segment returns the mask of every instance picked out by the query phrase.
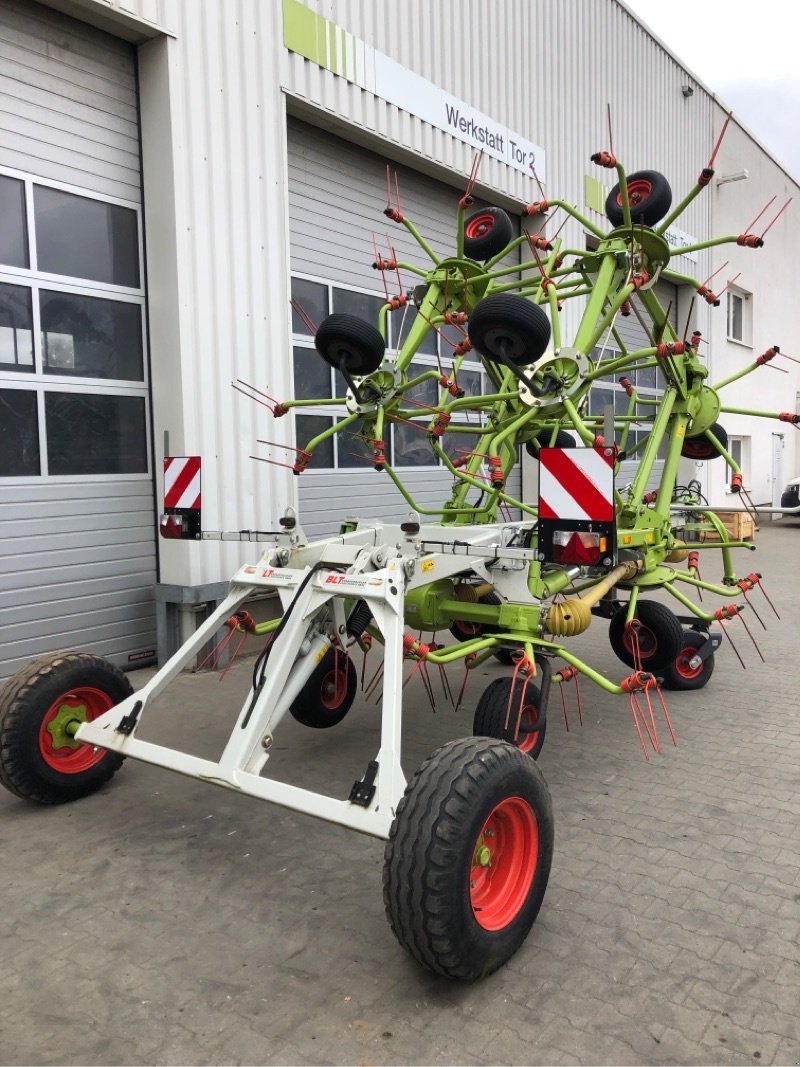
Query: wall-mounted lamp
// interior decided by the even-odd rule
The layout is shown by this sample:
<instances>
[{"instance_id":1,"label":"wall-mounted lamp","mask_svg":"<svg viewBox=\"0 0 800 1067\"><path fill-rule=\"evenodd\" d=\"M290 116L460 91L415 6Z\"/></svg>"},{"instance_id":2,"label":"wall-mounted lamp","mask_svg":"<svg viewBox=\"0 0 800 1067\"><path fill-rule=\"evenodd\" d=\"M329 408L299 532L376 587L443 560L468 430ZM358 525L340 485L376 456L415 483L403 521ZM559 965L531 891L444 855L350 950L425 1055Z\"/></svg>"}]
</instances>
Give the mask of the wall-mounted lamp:
<instances>
[{"instance_id":1,"label":"wall-mounted lamp","mask_svg":"<svg viewBox=\"0 0 800 1067\"><path fill-rule=\"evenodd\" d=\"M685 84L681 86L682 95L686 98L693 96L694 90L692 86L688 84Z\"/></svg>"},{"instance_id":2,"label":"wall-mounted lamp","mask_svg":"<svg viewBox=\"0 0 800 1067\"><path fill-rule=\"evenodd\" d=\"M717 179L716 183L718 186L730 182L748 179L749 177L749 172L746 168L741 171L732 174L724 175Z\"/></svg>"}]
</instances>

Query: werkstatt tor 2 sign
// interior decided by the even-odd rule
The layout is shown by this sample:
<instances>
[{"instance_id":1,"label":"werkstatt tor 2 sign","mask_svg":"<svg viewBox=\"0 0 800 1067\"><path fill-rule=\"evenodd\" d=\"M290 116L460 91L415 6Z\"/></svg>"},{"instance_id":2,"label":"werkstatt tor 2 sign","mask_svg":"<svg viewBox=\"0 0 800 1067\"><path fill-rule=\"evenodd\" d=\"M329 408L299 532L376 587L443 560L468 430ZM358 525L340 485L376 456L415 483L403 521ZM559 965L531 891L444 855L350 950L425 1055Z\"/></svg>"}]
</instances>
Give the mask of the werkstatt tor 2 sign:
<instances>
[{"instance_id":1,"label":"werkstatt tor 2 sign","mask_svg":"<svg viewBox=\"0 0 800 1067\"><path fill-rule=\"evenodd\" d=\"M283 0L284 47L387 102L499 160L527 175L545 181L545 153L543 148L527 140L488 116L445 92L439 87L312 11L297 0Z\"/></svg>"}]
</instances>

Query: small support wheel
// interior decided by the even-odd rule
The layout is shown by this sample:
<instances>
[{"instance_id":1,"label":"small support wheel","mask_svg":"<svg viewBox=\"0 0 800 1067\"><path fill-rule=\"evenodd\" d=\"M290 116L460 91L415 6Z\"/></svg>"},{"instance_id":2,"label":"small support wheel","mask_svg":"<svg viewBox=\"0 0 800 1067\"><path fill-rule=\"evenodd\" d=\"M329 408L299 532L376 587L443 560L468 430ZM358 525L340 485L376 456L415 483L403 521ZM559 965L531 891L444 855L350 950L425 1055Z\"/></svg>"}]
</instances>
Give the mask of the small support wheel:
<instances>
[{"instance_id":1,"label":"small support wheel","mask_svg":"<svg viewBox=\"0 0 800 1067\"><path fill-rule=\"evenodd\" d=\"M690 691L702 689L709 681L714 670L714 652L693 667L692 662L696 659L698 650L704 646L709 639L706 635L695 630L686 630L683 634L682 641L683 645L675 660L664 667L662 684L664 688L677 691Z\"/></svg>"},{"instance_id":2,"label":"small support wheel","mask_svg":"<svg viewBox=\"0 0 800 1067\"><path fill-rule=\"evenodd\" d=\"M528 454L533 457L538 457L539 450L543 447L572 448L576 446L576 441L573 435L566 431L559 429L556 433L555 440L551 447L551 439L552 435L550 431L544 431L536 435L530 440L525 443L525 448Z\"/></svg>"},{"instance_id":3,"label":"small support wheel","mask_svg":"<svg viewBox=\"0 0 800 1067\"><path fill-rule=\"evenodd\" d=\"M416 961L441 976L471 981L497 970L521 947L539 912L549 877L553 847L553 815L549 790L537 765L517 749L502 741L485 738L466 738L449 742L434 752L419 768L399 804L386 847L383 878L385 911L397 939Z\"/></svg>"},{"instance_id":4,"label":"small support wheel","mask_svg":"<svg viewBox=\"0 0 800 1067\"><path fill-rule=\"evenodd\" d=\"M696 436L685 438L681 450L681 456L699 461L711 460L718 458L720 454L714 444L703 433ZM722 447L727 451L728 447L728 433L720 423L715 423L707 429L717 439Z\"/></svg>"},{"instance_id":5,"label":"small support wheel","mask_svg":"<svg viewBox=\"0 0 800 1067\"><path fill-rule=\"evenodd\" d=\"M547 348L551 332L549 317L543 309L526 298L513 294L501 294L489 295L478 302L470 316L468 324L468 333L473 346L487 359L500 362L509 361L518 367L533 363L540 358Z\"/></svg>"},{"instance_id":6,"label":"small support wheel","mask_svg":"<svg viewBox=\"0 0 800 1067\"><path fill-rule=\"evenodd\" d=\"M509 742L533 759L537 758L544 744L546 723L536 730L541 702L540 688L532 682L525 686L525 679L518 676L512 696L512 678L499 678L492 681L482 694L476 707L473 723L473 735L493 737ZM523 705L520 720L519 738L514 742L514 732L521 701ZM507 713L510 721L507 729L505 725Z\"/></svg>"},{"instance_id":7,"label":"small support wheel","mask_svg":"<svg viewBox=\"0 0 800 1067\"><path fill-rule=\"evenodd\" d=\"M675 661L682 646L684 634L680 622L671 610L657 601L642 599L637 602L636 617L640 625L634 634L625 627L626 611L624 604L611 619L609 627L609 638L613 651L621 661L634 668L638 668L635 655L637 641L642 670L650 672L658 671Z\"/></svg>"},{"instance_id":8,"label":"small support wheel","mask_svg":"<svg viewBox=\"0 0 800 1067\"><path fill-rule=\"evenodd\" d=\"M0 694L0 783L18 797L43 804L58 804L81 798L95 792L109 780L123 763L123 756L79 742L73 737L80 724L94 720L134 693L129 680L119 669L101 657L81 652L58 652L37 658L12 677Z\"/></svg>"},{"instance_id":9,"label":"small support wheel","mask_svg":"<svg viewBox=\"0 0 800 1067\"><path fill-rule=\"evenodd\" d=\"M626 183L632 223L652 227L667 214L672 202L672 193L669 183L665 177L657 171L645 170L628 175ZM614 227L623 225L622 197L619 182L610 192L606 201L606 215Z\"/></svg>"},{"instance_id":10,"label":"small support wheel","mask_svg":"<svg viewBox=\"0 0 800 1067\"><path fill-rule=\"evenodd\" d=\"M362 376L372 373L381 365L385 352L385 342L383 337L374 326L352 315L339 313L330 315L319 325L314 340L317 351L328 364L351 375Z\"/></svg>"},{"instance_id":11,"label":"small support wheel","mask_svg":"<svg viewBox=\"0 0 800 1067\"><path fill-rule=\"evenodd\" d=\"M290 707L291 714L300 724L317 729L331 728L342 721L352 706L358 688L358 678L356 669L348 654L330 647L312 673Z\"/></svg>"},{"instance_id":12,"label":"small support wheel","mask_svg":"<svg viewBox=\"0 0 800 1067\"><path fill-rule=\"evenodd\" d=\"M485 261L497 255L512 241L513 229L510 217L502 208L486 207L473 211L466 219L464 225L464 254L467 258L478 261Z\"/></svg>"}]
</instances>

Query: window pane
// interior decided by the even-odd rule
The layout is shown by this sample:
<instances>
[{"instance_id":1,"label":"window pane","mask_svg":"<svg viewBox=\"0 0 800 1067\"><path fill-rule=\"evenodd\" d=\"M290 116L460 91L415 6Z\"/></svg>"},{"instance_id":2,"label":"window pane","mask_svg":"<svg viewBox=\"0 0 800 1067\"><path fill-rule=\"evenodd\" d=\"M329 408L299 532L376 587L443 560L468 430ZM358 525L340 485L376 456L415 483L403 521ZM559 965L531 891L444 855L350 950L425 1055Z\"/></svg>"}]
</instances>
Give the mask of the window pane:
<instances>
[{"instance_id":1,"label":"window pane","mask_svg":"<svg viewBox=\"0 0 800 1067\"><path fill-rule=\"evenodd\" d=\"M50 373L132 381L143 381L142 314L140 305L67 293L42 291L40 297L42 353L44 371Z\"/></svg>"},{"instance_id":2,"label":"window pane","mask_svg":"<svg viewBox=\"0 0 800 1067\"><path fill-rule=\"evenodd\" d=\"M589 411L591 415L597 415L602 416L605 414L604 409L606 405L614 406L614 394L609 390L597 388L596 387L591 389L589 400ZM626 402L628 398L625 396Z\"/></svg>"},{"instance_id":3,"label":"window pane","mask_svg":"<svg viewBox=\"0 0 800 1067\"><path fill-rule=\"evenodd\" d=\"M743 302L741 297L732 293L728 293L728 336L737 340L743 340Z\"/></svg>"},{"instance_id":4,"label":"window pane","mask_svg":"<svg viewBox=\"0 0 800 1067\"><path fill-rule=\"evenodd\" d=\"M11 266L29 268L27 229L25 206L24 185L22 181L5 176L0 176L0 218L2 222L0 229L0 263Z\"/></svg>"},{"instance_id":5,"label":"window pane","mask_svg":"<svg viewBox=\"0 0 800 1067\"><path fill-rule=\"evenodd\" d=\"M0 284L0 367L6 370L33 371L32 315L31 290L26 287L4 284Z\"/></svg>"},{"instance_id":6,"label":"window pane","mask_svg":"<svg viewBox=\"0 0 800 1067\"><path fill-rule=\"evenodd\" d=\"M356 316L377 328L379 311L385 302L385 298L334 288L333 293L333 312L338 313L344 313Z\"/></svg>"},{"instance_id":7,"label":"window pane","mask_svg":"<svg viewBox=\"0 0 800 1067\"><path fill-rule=\"evenodd\" d=\"M295 414L295 440L298 448L304 448L315 437L333 425L333 418ZM308 468L332 468L334 464L333 440L332 436L314 450L312 458L308 464Z\"/></svg>"},{"instance_id":8,"label":"window pane","mask_svg":"<svg viewBox=\"0 0 800 1067\"><path fill-rule=\"evenodd\" d=\"M418 315L417 309L408 303L406 306L391 313L390 317L392 328L393 347L398 350L407 340ZM437 335L435 329L430 327L417 350L419 353L433 355L437 354Z\"/></svg>"},{"instance_id":9,"label":"window pane","mask_svg":"<svg viewBox=\"0 0 800 1067\"><path fill-rule=\"evenodd\" d=\"M463 389L466 396L477 396L481 395L481 376L480 372L461 369L457 374L457 383L460 388Z\"/></svg>"},{"instance_id":10,"label":"window pane","mask_svg":"<svg viewBox=\"0 0 800 1067\"><path fill-rule=\"evenodd\" d=\"M652 367L644 368L636 372L635 383L638 390L656 389L656 372L657 368L654 366Z\"/></svg>"},{"instance_id":11,"label":"window pane","mask_svg":"<svg viewBox=\"0 0 800 1067\"><path fill-rule=\"evenodd\" d=\"M313 330L293 306L292 311L292 331L297 334L313 336L320 324L329 315L328 302L328 287L322 284L295 278L291 278L291 298L313 325Z\"/></svg>"},{"instance_id":12,"label":"window pane","mask_svg":"<svg viewBox=\"0 0 800 1067\"><path fill-rule=\"evenodd\" d=\"M35 234L39 269L45 272L90 279L122 286L138 288L140 284L137 215L134 210L79 196L43 186L34 186Z\"/></svg>"},{"instance_id":13,"label":"window pane","mask_svg":"<svg viewBox=\"0 0 800 1067\"><path fill-rule=\"evenodd\" d=\"M147 448L144 398L109 396L92 394L48 392L44 394L49 473L58 475L147 473Z\"/></svg>"},{"instance_id":14,"label":"window pane","mask_svg":"<svg viewBox=\"0 0 800 1067\"><path fill-rule=\"evenodd\" d=\"M481 451L478 434L472 434L448 431L440 440L441 447L453 463L464 460L472 451Z\"/></svg>"},{"instance_id":15,"label":"window pane","mask_svg":"<svg viewBox=\"0 0 800 1067\"><path fill-rule=\"evenodd\" d=\"M0 477L40 475L39 441L37 416L36 393L32 391L12 390L0 390Z\"/></svg>"},{"instance_id":16,"label":"window pane","mask_svg":"<svg viewBox=\"0 0 800 1067\"><path fill-rule=\"evenodd\" d=\"M374 458L371 440L365 440L363 436L363 423L358 421L337 435L338 447L338 467L345 468L362 467L374 468ZM388 462L392 463L390 445L385 435L385 455Z\"/></svg>"},{"instance_id":17,"label":"window pane","mask_svg":"<svg viewBox=\"0 0 800 1067\"><path fill-rule=\"evenodd\" d=\"M438 466L439 462L438 458L433 451L427 437L427 422L414 422L413 426L407 423L396 423L394 427L394 462L396 466Z\"/></svg>"},{"instance_id":18,"label":"window pane","mask_svg":"<svg viewBox=\"0 0 800 1067\"><path fill-rule=\"evenodd\" d=\"M404 394L403 399L405 404L410 407L415 407L408 401L413 401L417 404L424 404L433 407L438 404L440 388L437 381L438 369L430 365L418 363L411 363L407 371L408 378L412 379L424 373L434 371L436 375L407 390Z\"/></svg>"},{"instance_id":19,"label":"window pane","mask_svg":"<svg viewBox=\"0 0 800 1067\"><path fill-rule=\"evenodd\" d=\"M298 400L327 398L331 398L331 368L314 349L295 347L293 351L294 361L294 398Z\"/></svg>"}]
</instances>

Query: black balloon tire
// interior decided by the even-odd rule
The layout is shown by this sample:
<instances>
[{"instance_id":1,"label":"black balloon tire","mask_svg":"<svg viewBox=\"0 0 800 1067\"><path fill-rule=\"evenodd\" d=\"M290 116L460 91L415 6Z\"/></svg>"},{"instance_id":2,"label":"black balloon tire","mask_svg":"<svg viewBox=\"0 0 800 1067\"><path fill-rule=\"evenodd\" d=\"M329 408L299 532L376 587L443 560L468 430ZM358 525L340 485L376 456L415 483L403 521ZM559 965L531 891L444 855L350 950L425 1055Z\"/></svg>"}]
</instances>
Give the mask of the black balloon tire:
<instances>
[{"instance_id":1,"label":"black balloon tire","mask_svg":"<svg viewBox=\"0 0 800 1067\"><path fill-rule=\"evenodd\" d=\"M631 173L627 178L626 183L629 191L631 219L635 225L653 226L667 214L672 203L672 192L668 181L660 172L648 170ZM619 182L608 195L605 207L607 217L615 228L624 224Z\"/></svg>"},{"instance_id":2,"label":"black balloon tire","mask_svg":"<svg viewBox=\"0 0 800 1067\"><path fill-rule=\"evenodd\" d=\"M98 791L123 764L123 757L112 751L98 749L91 754L91 746L45 750L46 721L53 714L58 703L72 698L75 693L98 694L101 706L98 711L107 710L133 694L133 688L125 673L101 657L83 652L63 651L41 656L22 668L7 682L0 696L0 783L16 796L41 804L61 804L82 798Z\"/></svg>"},{"instance_id":3,"label":"black balloon tire","mask_svg":"<svg viewBox=\"0 0 800 1067\"><path fill-rule=\"evenodd\" d=\"M533 759L537 759L544 744L546 729L546 722L534 732L520 730L517 740L513 737L520 700L524 700L521 727L535 724L541 705L541 695L539 687L531 681L525 686L526 678L517 675L513 696L511 696L512 677L494 679L485 689L477 703L473 721L473 735L493 737L508 742ZM510 699L509 727L505 728L505 721ZM536 712L531 716L530 709Z\"/></svg>"},{"instance_id":4,"label":"black balloon tire","mask_svg":"<svg viewBox=\"0 0 800 1067\"><path fill-rule=\"evenodd\" d=\"M471 260L485 261L494 257L504 250L513 239L513 227L510 217L503 209L495 207L485 207L474 210L464 221L464 255Z\"/></svg>"},{"instance_id":5,"label":"black balloon tire","mask_svg":"<svg viewBox=\"0 0 800 1067\"><path fill-rule=\"evenodd\" d=\"M518 366L533 364L546 350L550 340L551 330L549 318L543 309L529 300L515 294L491 294L478 302L470 315L468 323L468 334L473 347L485 358L495 362L505 347L511 362Z\"/></svg>"},{"instance_id":6,"label":"black balloon tire","mask_svg":"<svg viewBox=\"0 0 800 1067\"><path fill-rule=\"evenodd\" d=\"M326 729L338 725L346 716L353 704L358 688L358 675L354 664L346 653L329 648L295 698L289 711L298 723L314 729ZM330 699L325 701L329 692Z\"/></svg>"},{"instance_id":7,"label":"black balloon tire","mask_svg":"<svg viewBox=\"0 0 800 1067\"><path fill-rule=\"evenodd\" d=\"M676 659L663 668L662 688L677 691L694 691L704 688L708 683L714 671L714 652L702 661L699 667L693 669L688 666L695 652L705 644L708 639L706 635L695 630L687 630L683 632L682 647Z\"/></svg>"},{"instance_id":8,"label":"black balloon tire","mask_svg":"<svg viewBox=\"0 0 800 1067\"><path fill-rule=\"evenodd\" d=\"M342 313L334 313L321 322L314 337L315 348L320 355L328 364L336 369L345 369L350 375L363 376L372 373L381 365L385 354L385 342L383 337L374 326L355 316Z\"/></svg>"},{"instance_id":9,"label":"black balloon tire","mask_svg":"<svg viewBox=\"0 0 800 1067\"><path fill-rule=\"evenodd\" d=\"M525 448L528 454L534 458L538 457L539 450L543 447L569 448L576 447L576 441L573 435L566 431L558 429L554 443L551 447L550 442L552 435L550 431L544 431L525 443ZM538 443L538 449L535 447Z\"/></svg>"},{"instance_id":10,"label":"black balloon tire","mask_svg":"<svg viewBox=\"0 0 800 1067\"><path fill-rule=\"evenodd\" d=\"M672 611L664 605L654 600L641 599L637 602L635 616L641 624L639 639L641 655L641 669L647 672L658 672L676 659L682 646L683 631L679 621ZM620 660L632 668L639 669L625 635L626 608L624 604L612 618L609 625L609 639L614 652Z\"/></svg>"},{"instance_id":11,"label":"black balloon tire","mask_svg":"<svg viewBox=\"0 0 800 1067\"><path fill-rule=\"evenodd\" d=\"M705 461L719 458L721 454L703 432L697 436L685 438L681 451L682 457L699 461ZM727 451L728 447L728 433L720 423L715 423L708 429L719 442L722 447Z\"/></svg>"},{"instance_id":12,"label":"black balloon tire","mask_svg":"<svg viewBox=\"0 0 800 1067\"><path fill-rule=\"evenodd\" d=\"M539 912L549 877L553 847L553 814L549 790L537 764L508 743L488 738L461 738L438 748L420 767L400 800L384 852L383 895L387 918L398 941L419 964L444 977L474 982L502 966L522 945ZM513 831L504 840L497 836L496 866L477 867L476 855L489 825L501 808ZM490 878L501 872L509 852L518 861L513 895L514 905L498 912ZM494 928L487 928L489 915L498 918ZM523 828L514 836L513 823Z\"/></svg>"}]
</instances>

